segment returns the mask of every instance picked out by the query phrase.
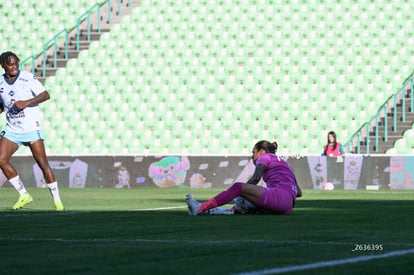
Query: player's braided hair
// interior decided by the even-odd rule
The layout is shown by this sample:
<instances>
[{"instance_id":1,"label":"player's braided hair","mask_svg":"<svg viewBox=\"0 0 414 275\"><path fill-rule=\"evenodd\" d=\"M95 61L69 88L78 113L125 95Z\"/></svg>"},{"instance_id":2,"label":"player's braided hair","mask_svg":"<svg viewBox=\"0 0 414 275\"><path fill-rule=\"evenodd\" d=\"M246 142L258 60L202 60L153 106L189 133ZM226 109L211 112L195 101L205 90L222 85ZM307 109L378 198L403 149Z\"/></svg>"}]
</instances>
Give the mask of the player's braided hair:
<instances>
[{"instance_id":1,"label":"player's braided hair","mask_svg":"<svg viewBox=\"0 0 414 275\"><path fill-rule=\"evenodd\" d=\"M20 60L15 53L14 53L10 51L6 51L8 52L3 52L0 56L0 65L3 66L7 63L11 62L10 61L10 58L13 57L18 61L20 61Z\"/></svg>"},{"instance_id":2,"label":"player's braided hair","mask_svg":"<svg viewBox=\"0 0 414 275\"><path fill-rule=\"evenodd\" d=\"M278 145L276 141L270 142L266 140L260 140L262 141L257 142L255 146L256 149L259 150L261 149L265 150L266 153L271 153L275 154L278 148Z\"/></svg>"}]
</instances>

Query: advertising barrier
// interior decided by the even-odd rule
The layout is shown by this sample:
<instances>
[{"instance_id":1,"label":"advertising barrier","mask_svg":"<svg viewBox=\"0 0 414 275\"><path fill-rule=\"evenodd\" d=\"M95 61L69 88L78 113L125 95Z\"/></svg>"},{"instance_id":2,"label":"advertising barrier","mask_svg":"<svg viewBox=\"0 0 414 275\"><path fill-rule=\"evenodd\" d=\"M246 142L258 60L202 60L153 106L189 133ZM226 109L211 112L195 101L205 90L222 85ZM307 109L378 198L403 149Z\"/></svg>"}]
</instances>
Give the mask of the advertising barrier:
<instances>
[{"instance_id":1,"label":"advertising barrier","mask_svg":"<svg viewBox=\"0 0 414 275\"><path fill-rule=\"evenodd\" d=\"M147 187L170 188L225 188L236 181L246 182L253 173L254 167L250 156L49 156L49 162L61 187L78 188L96 187L101 188L140 188ZM299 184L303 189L320 189L324 190L343 189L351 190L358 189L378 190L383 189L414 189L414 156L378 156L350 155L342 157L328 157L327 156L302 156L284 157L290 164L294 170ZM45 187L45 183L40 169L31 156L16 156L12 158L12 162L24 183L28 187ZM10 187L5 177L0 172L0 187Z\"/></svg>"}]
</instances>

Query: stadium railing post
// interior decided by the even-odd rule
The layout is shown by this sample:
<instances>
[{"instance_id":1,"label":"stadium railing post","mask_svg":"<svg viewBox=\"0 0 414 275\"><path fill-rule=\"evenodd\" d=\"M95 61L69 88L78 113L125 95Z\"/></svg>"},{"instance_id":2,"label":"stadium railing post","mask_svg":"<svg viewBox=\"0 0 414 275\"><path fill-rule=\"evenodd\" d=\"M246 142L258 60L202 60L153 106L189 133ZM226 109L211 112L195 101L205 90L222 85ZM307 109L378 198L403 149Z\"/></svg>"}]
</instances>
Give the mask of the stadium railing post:
<instances>
[{"instance_id":1,"label":"stadium railing post","mask_svg":"<svg viewBox=\"0 0 414 275\"><path fill-rule=\"evenodd\" d=\"M378 140L379 130L378 131L379 123L379 116L380 112L377 112L376 117L375 115L376 120L375 133L375 150L377 153L379 149L378 148L379 144Z\"/></svg>"},{"instance_id":2,"label":"stadium railing post","mask_svg":"<svg viewBox=\"0 0 414 275\"><path fill-rule=\"evenodd\" d=\"M397 93L393 95L394 102L393 119L393 132L396 132L397 130L397 118L396 120L397 116L397 94L399 93Z\"/></svg>"},{"instance_id":3,"label":"stadium railing post","mask_svg":"<svg viewBox=\"0 0 414 275\"><path fill-rule=\"evenodd\" d=\"M387 102L383 105L384 111L384 141L388 141L388 102Z\"/></svg>"},{"instance_id":4,"label":"stadium railing post","mask_svg":"<svg viewBox=\"0 0 414 275\"><path fill-rule=\"evenodd\" d=\"M370 138L370 124L368 121L366 124L366 153L369 154Z\"/></svg>"},{"instance_id":5,"label":"stadium railing post","mask_svg":"<svg viewBox=\"0 0 414 275\"><path fill-rule=\"evenodd\" d=\"M406 86L404 82L402 89L401 87L400 93L402 96L402 119L401 117L402 122L405 122L406 120L405 110L406 94L405 88Z\"/></svg>"},{"instance_id":6,"label":"stadium railing post","mask_svg":"<svg viewBox=\"0 0 414 275\"><path fill-rule=\"evenodd\" d=\"M410 112L414 112L414 79L413 74L411 74L410 81Z\"/></svg>"}]
</instances>

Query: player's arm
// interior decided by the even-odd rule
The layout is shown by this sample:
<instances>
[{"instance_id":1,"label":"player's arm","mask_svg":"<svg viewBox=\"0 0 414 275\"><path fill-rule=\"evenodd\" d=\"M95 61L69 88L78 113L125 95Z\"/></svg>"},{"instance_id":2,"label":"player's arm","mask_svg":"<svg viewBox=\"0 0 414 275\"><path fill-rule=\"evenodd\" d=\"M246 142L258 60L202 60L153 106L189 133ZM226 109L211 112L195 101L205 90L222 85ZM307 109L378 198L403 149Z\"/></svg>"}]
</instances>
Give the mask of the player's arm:
<instances>
[{"instance_id":1,"label":"player's arm","mask_svg":"<svg viewBox=\"0 0 414 275\"><path fill-rule=\"evenodd\" d=\"M46 91L44 91L32 98L27 100L23 100L17 101L13 105L16 109L21 110L27 107L27 106L34 105L41 103L51 98L48 92Z\"/></svg>"},{"instance_id":2,"label":"player's arm","mask_svg":"<svg viewBox=\"0 0 414 275\"><path fill-rule=\"evenodd\" d=\"M257 185L262 177L265 170L266 170L266 166L263 164L258 164L255 169L253 176L247 181L247 184L252 184Z\"/></svg>"}]
</instances>

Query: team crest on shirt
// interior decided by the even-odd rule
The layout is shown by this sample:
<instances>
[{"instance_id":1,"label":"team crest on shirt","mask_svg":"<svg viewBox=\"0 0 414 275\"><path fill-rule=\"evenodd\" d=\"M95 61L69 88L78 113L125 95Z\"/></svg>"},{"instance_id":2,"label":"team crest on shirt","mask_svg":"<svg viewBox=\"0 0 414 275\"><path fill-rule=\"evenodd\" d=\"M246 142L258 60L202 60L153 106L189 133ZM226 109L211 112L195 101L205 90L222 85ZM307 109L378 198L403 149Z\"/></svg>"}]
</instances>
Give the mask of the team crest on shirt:
<instances>
[{"instance_id":1,"label":"team crest on shirt","mask_svg":"<svg viewBox=\"0 0 414 275\"><path fill-rule=\"evenodd\" d=\"M10 95L8 96L14 96L15 92L11 90L8 94Z\"/></svg>"}]
</instances>

